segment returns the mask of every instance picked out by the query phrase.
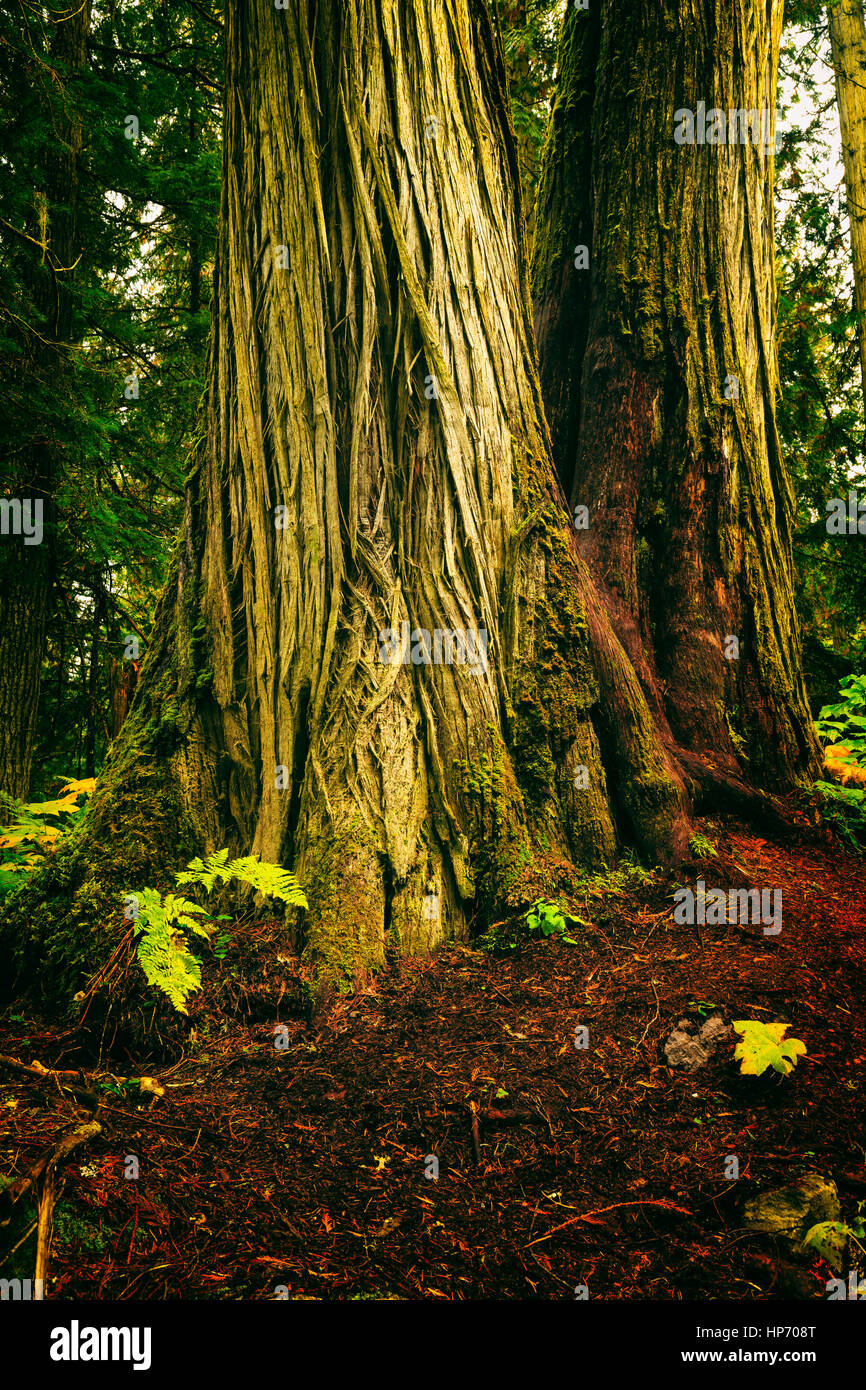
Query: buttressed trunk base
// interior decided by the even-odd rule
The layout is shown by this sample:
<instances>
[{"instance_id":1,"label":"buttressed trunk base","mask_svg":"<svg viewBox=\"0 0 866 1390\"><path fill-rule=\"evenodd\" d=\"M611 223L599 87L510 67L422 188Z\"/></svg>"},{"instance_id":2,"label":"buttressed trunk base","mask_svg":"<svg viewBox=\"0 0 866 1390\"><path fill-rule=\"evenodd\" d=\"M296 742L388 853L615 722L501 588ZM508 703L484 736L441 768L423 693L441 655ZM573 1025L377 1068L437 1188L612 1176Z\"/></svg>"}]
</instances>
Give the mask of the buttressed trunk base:
<instances>
[{"instance_id":1,"label":"buttressed trunk base","mask_svg":"<svg viewBox=\"0 0 866 1390\"><path fill-rule=\"evenodd\" d=\"M223 189L206 439L188 484L186 521L131 713L113 747L84 832L95 875L121 867L131 888L164 863L166 843L198 852L224 845L294 867L311 901L304 929L324 984L342 986L382 964L388 951L423 952L501 909L569 890L580 866L608 863L622 840L664 861L683 856L689 835L687 778L667 747L636 668L582 559L550 453L535 356L514 152L500 59L486 7L473 0L336 0L277 8L249 0L227 7L227 84Z\"/></svg>"}]
</instances>

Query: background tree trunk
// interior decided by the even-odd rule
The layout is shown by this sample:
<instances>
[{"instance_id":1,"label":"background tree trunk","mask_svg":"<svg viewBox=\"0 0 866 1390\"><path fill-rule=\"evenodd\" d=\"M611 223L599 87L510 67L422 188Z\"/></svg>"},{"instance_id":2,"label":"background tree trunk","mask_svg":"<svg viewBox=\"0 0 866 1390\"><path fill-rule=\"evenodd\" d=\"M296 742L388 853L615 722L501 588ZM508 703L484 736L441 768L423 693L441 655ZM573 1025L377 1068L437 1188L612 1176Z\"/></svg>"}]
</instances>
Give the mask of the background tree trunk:
<instances>
[{"instance_id":1,"label":"background tree trunk","mask_svg":"<svg viewBox=\"0 0 866 1390\"><path fill-rule=\"evenodd\" d=\"M30 782L32 752L39 702L46 629L54 577L54 502L58 465L56 441L45 437L26 440L19 461L11 460L7 477L10 496L43 504L43 536L40 544L25 545L22 536L0 536L0 791L25 799ZM15 371L29 373L42 390L63 393L66 349L72 325L70 278L76 257L76 217L82 126L74 99L68 98L55 109L52 98L53 141L49 143L43 190L35 194L32 224L23 232L18 228L18 245L23 244L30 259L28 277L40 322L25 333L22 358L15 362ZM68 5L49 4L50 55L59 70L51 72L52 84L86 64L90 18L90 0L70 11Z\"/></svg>"},{"instance_id":2,"label":"background tree trunk","mask_svg":"<svg viewBox=\"0 0 866 1390\"><path fill-rule=\"evenodd\" d=\"M196 852L226 844L295 867L311 901L306 933L325 983L342 984L383 963L386 950L423 951L504 903L524 903L572 884L573 865L609 861L619 834L651 856L681 857L688 839L687 789L659 736L637 678L575 553L573 532L552 465L540 397L504 75L486 7L467 0L333 0L281 9L247 2L228 6L224 172L206 444L188 485L186 523L133 704L93 800L85 835L21 903L44 952L70 952L70 936L93 915L94 881L135 886ZM416 651L418 630L479 630L487 634L487 669L383 660L382 633L405 623ZM57 886L79 888L61 923L43 909Z\"/></svg>"},{"instance_id":3,"label":"background tree trunk","mask_svg":"<svg viewBox=\"0 0 866 1390\"><path fill-rule=\"evenodd\" d=\"M838 0L828 7L830 41L838 104L854 282L854 303L859 317L858 336L863 395L866 404L866 30L862 0Z\"/></svg>"},{"instance_id":4,"label":"background tree trunk","mask_svg":"<svg viewBox=\"0 0 866 1390\"><path fill-rule=\"evenodd\" d=\"M592 121L602 13L598 3L583 11L570 3L564 13L557 68L557 80L536 205L532 258L532 283L535 333L539 347L541 385L557 471L567 493L571 486L578 443L581 392L579 388L589 319L591 273L576 265L593 246L592 168Z\"/></svg>"},{"instance_id":5,"label":"background tree trunk","mask_svg":"<svg viewBox=\"0 0 866 1390\"><path fill-rule=\"evenodd\" d=\"M589 507L589 527L577 535L609 616L635 668L663 735L684 769L718 789L744 775L755 785L784 790L817 768L817 748L806 702L792 583L791 531L794 501L774 422L777 379L774 331L773 157L765 141L715 145L675 143L675 114L682 109L766 110L772 141L782 5L742 0L662 0L637 12L622 0L602 0L587 12L570 2L564 20L556 100L539 199L533 272L542 374L558 466L572 503ZM589 269L575 269L575 243L590 247Z\"/></svg>"},{"instance_id":6,"label":"background tree trunk","mask_svg":"<svg viewBox=\"0 0 866 1390\"><path fill-rule=\"evenodd\" d=\"M102 626L107 617L107 606L106 593L99 577L93 590L93 613L87 687L87 708L84 751L85 777L90 779L95 775L96 759L97 726L101 712L98 705L100 662L100 635ZM108 731L106 727L105 732L107 737Z\"/></svg>"}]
</instances>

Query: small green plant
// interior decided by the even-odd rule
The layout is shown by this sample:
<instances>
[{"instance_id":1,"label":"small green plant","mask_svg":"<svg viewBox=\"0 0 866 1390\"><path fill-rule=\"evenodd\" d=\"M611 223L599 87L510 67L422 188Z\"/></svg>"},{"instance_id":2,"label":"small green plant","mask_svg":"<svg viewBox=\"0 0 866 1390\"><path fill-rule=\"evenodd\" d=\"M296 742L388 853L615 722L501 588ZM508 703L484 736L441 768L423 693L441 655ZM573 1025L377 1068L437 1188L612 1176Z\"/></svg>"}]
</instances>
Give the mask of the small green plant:
<instances>
[{"instance_id":1,"label":"small green plant","mask_svg":"<svg viewBox=\"0 0 866 1390\"><path fill-rule=\"evenodd\" d=\"M490 954L516 950L520 944L532 938L532 934L539 933L547 938L552 936L569 945L580 945L578 941L567 933L566 922L586 927L592 925L582 919L563 912L556 903L538 899L523 915L493 924L478 940L479 947Z\"/></svg>"},{"instance_id":2,"label":"small green plant","mask_svg":"<svg viewBox=\"0 0 866 1390\"><path fill-rule=\"evenodd\" d=\"M740 1060L740 1074L760 1076L770 1067L782 1075L787 1075L796 1064L799 1055L806 1055L806 1046L802 1041L795 1039L783 1039L789 1025L781 1022L767 1023L754 1020L742 1020L733 1022L733 1029L742 1037L735 1049L735 1059Z\"/></svg>"},{"instance_id":3,"label":"small green plant","mask_svg":"<svg viewBox=\"0 0 866 1390\"><path fill-rule=\"evenodd\" d=\"M834 704L823 707L814 723L824 745L844 745L855 765L866 766L866 675L850 675L839 682L840 700Z\"/></svg>"},{"instance_id":4,"label":"small green plant","mask_svg":"<svg viewBox=\"0 0 866 1390\"><path fill-rule=\"evenodd\" d=\"M618 867L601 873L581 875L576 890L576 895L597 898L616 896L651 885L656 881L658 871L645 868L626 854Z\"/></svg>"},{"instance_id":5,"label":"small green plant","mask_svg":"<svg viewBox=\"0 0 866 1390\"><path fill-rule=\"evenodd\" d=\"M863 1222L855 1220L853 1227L842 1221L823 1221L812 1226L803 1239L803 1244L815 1250L834 1270L839 1271L844 1267L844 1257L850 1240L854 1240L862 1251L863 1247L858 1237L863 1235Z\"/></svg>"},{"instance_id":6,"label":"small green plant","mask_svg":"<svg viewBox=\"0 0 866 1390\"><path fill-rule=\"evenodd\" d=\"M224 960L232 943L232 936L227 932L223 930L212 943L212 949L215 958L221 962Z\"/></svg>"},{"instance_id":7,"label":"small green plant","mask_svg":"<svg viewBox=\"0 0 866 1390\"><path fill-rule=\"evenodd\" d=\"M695 859L704 859L713 857L717 857L717 852L715 847L710 840L699 833L695 833L689 840L689 847Z\"/></svg>"},{"instance_id":8,"label":"small green plant","mask_svg":"<svg viewBox=\"0 0 866 1390\"><path fill-rule=\"evenodd\" d=\"M819 798L818 811L822 820L834 828L841 838L854 849L859 850L866 844L866 788L840 786L836 783L819 780L814 783L814 789Z\"/></svg>"},{"instance_id":9,"label":"small green plant","mask_svg":"<svg viewBox=\"0 0 866 1390\"><path fill-rule=\"evenodd\" d=\"M539 899L534 904L532 908L526 912L525 919L530 931L540 930L545 937L549 937L555 934L560 935L566 931L565 920L557 904Z\"/></svg>"},{"instance_id":10,"label":"small green plant","mask_svg":"<svg viewBox=\"0 0 866 1390\"><path fill-rule=\"evenodd\" d=\"M562 941L572 945L580 944L568 935L565 916L557 904L538 899L525 914L525 920L530 931L540 931L543 936L547 938L555 935ZM581 919L571 917L568 919L581 925L586 925Z\"/></svg>"},{"instance_id":11,"label":"small green plant","mask_svg":"<svg viewBox=\"0 0 866 1390\"><path fill-rule=\"evenodd\" d=\"M61 1207L54 1213L54 1237L60 1246L75 1246L89 1253L102 1253L106 1248L108 1241L107 1233L99 1225Z\"/></svg>"},{"instance_id":12,"label":"small green plant","mask_svg":"<svg viewBox=\"0 0 866 1390\"><path fill-rule=\"evenodd\" d=\"M179 895L169 894L163 897L157 890L146 888L125 895L125 902L134 904L133 935L136 940L136 954L148 983L160 989L180 1013L188 1013L186 1002L190 994L201 988L201 959L191 951L189 937L194 936L209 941L219 921L231 920L224 913L214 918L201 906ZM249 885L265 896L281 900L289 906L307 908L307 900L295 877L281 866L262 862L253 856L229 861L227 848L207 856L207 860L196 858L174 877L178 886L195 885L210 893L217 883L225 884L233 880ZM219 960L224 957L230 939L223 932L216 940L214 953Z\"/></svg>"},{"instance_id":13,"label":"small green plant","mask_svg":"<svg viewBox=\"0 0 866 1390\"><path fill-rule=\"evenodd\" d=\"M698 1001L690 1000L689 1007L695 1009L701 1018L706 1018L708 1014L715 1010L718 1006L710 1001Z\"/></svg>"}]
</instances>

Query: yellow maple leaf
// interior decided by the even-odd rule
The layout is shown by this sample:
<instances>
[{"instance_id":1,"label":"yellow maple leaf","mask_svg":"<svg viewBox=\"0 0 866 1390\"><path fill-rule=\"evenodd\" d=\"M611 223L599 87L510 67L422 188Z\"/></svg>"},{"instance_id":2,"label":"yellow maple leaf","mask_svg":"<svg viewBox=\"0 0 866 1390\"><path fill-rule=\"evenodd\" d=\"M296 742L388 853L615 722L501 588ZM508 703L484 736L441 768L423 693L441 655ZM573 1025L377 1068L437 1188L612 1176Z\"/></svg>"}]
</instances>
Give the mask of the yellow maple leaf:
<instances>
[{"instance_id":1,"label":"yellow maple leaf","mask_svg":"<svg viewBox=\"0 0 866 1390\"><path fill-rule=\"evenodd\" d=\"M13 848L20 844L25 837L30 832L23 830L10 832L9 834L0 837L0 849Z\"/></svg>"},{"instance_id":2,"label":"yellow maple leaf","mask_svg":"<svg viewBox=\"0 0 866 1390\"><path fill-rule=\"evenodd\" d=\"M73 793L77 796L81 794L92 795L96 785L96 777L70 781L59 790L61 796L65 793Z\"/></svg>"},{"instance_id":3,"label":"yellow maple leaf","mask_svg":"<svg viewBox=\"0 0 866 1390\"><path fill-rule=\"evenodd\" d=\"M27 804L24 809L34 815L58 815L76 809L77 796L75 792L71 795L44 802Z\"/></svg>"}]
</instances>

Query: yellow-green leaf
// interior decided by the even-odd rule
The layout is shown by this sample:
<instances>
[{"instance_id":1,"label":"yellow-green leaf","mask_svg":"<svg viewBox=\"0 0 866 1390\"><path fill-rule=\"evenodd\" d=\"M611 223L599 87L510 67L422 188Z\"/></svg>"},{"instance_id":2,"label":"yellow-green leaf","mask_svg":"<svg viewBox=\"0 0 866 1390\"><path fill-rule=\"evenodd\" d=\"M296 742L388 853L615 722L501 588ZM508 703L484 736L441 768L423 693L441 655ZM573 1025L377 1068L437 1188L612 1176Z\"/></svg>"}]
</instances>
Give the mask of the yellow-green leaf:
<instances>
[{"instance_id":1,"label":"yellow-green leaf","mask_svg":"<svg viewBox=\"0 0 866 1390\"><path fill-rule=\"evenodd\" d=\"M785 1034L789 1025L781 1022L765 1023L754 1020L742 1020L733 1022L733 1028L742 1037L735 1049L735 1058L741 1062L741 1074L760 1076L770 1067L786 1076L796 1064L799 1055L806 1055L806 1045L798 1039L785 1039Z\"/></svg>"}]
</instances>

